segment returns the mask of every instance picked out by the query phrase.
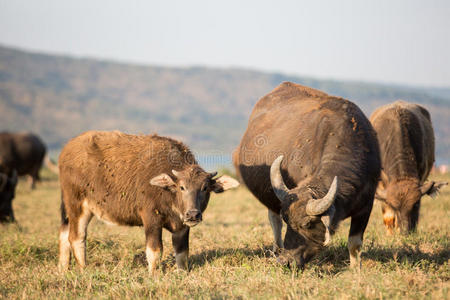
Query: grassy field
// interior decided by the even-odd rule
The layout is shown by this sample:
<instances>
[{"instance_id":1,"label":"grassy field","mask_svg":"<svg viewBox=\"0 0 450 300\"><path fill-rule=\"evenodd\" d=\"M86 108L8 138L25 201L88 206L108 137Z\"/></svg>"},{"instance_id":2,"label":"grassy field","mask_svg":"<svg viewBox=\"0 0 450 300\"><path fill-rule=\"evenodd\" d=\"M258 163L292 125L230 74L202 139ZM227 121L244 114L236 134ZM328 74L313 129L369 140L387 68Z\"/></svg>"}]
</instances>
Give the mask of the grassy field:
<instances>
[{"instance_id":1,"label":"grassy field","mask_svg":"<svg viewBox=\"0 0 450 300\"><path fill-rule=\"evenodd\" d=\"M164 232L164 247L163 266L156 278L149 278L144 257L144 234L142 228L108 226L94 219L89 227L87 247L88 267L82 272L74 264L69 272L63 275L57 272L59 211L59 192L57 179L44 172L44 180L35 191L30 191L25 182L20 182L16 198L13 203L18 225L0 226L0 299L83 298L215 298L261 299L284 298L288 299L309 298L315 299L328 298L344 299L367 298L449 299L450 291L449 244L450 220L450 188L446 187L436 200L425 196L423 200L418 232L410 236L387 237L382 224L379 203L375 205L364 241L361 272L350 270L346 245L349 223L347 219L332 240L331 246L309 264L303 272L297 272L278 266L271 254L272 236L265 208L244 188L213 196L202 223L191 231L190 255L190 272L176 271L169 232ZM436 178L450 181L450 176Z\"/></svg>"}]
</instances>

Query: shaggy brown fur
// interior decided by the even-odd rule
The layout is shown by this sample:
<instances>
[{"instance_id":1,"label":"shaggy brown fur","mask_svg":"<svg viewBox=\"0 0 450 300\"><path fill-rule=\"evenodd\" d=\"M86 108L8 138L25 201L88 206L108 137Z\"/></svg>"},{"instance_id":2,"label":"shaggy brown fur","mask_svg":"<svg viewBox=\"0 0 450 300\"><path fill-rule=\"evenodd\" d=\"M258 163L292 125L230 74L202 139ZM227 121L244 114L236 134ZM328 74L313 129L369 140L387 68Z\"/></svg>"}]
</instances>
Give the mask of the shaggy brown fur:
<instances>
[{"instance_id":1,"label":"shaggy brown fur","mask_svg":"<svg viewBox=\"0 0 450 300\"><path fill-rule=\"evenodd\" d=\"M232 178L224 176L213 180L214 174L207 173L199 166L190 150L182 143L172 139L155 135L147 136L130 135L118 132L106 132L90 131L72 139L62 150L59 161L61 190L63 199L62 212L63 222L60 233L60 267L65 270L69 263L71 247L79 264L84 268L85 262L84 246L87 226L92 215L110 223L134 226L144 226L147 242L147 256L151 273L155 270L159 255L162 250L162 229L165 228L174 234L173 242L176 253L184 256L181 262L177 261L178 267L186 267L187 261L189 227L198 224L201 220L201 213L206 209L211 191L220 192L235 186Z\"/></svg>"},{"instance_id":2,"label":"shaggy brown fur","mask_svg":"<svg viewBox=\"0 0 450 300\"><path fill-rule=\"evenodd\" d=\"M433 195L444 183L436 183L432 182L424 185L433 165L435 144L433 129L429 113L423 106L402 101L398 101L391 104L380 107L371 115L371 121L377 133L380 146L383 171L382 181L377 192L377 198L384 202L382 207L384 220L388 233L392 233L396 229L406 232L415 230L418 222L421 196L425 194Z\"/></svg>"},{"instance_id":3,"label":"shaggy brown fur","mask_svg":"<svg viewBox=\"0 0 450 300\"><path fill-rule=\"evenodd\" d=\"M325 227L319 217L306 216L305 207L309 200L323 197L327 192L334 177L339 176L338 192L334 203L335 211L329 228L332 234L340 221L348 217L352 218L350 236L359 236L361 240L372 208L374 194L380 171L379 151L374 131L368 120L357 106L348 100L331 96L319 91L286 81L259 100L252 112L247 129L238 148L233 156L233 161L239 175L252 193L269 209L269 215L278 248L284 246L278 241L282 224L276 217L281 213L288 226L284 245L301 266L320 249L325 239ZM295 193L285 205L275 195L271 185L269 172L272 162L280 155L285 155L280 169L288 189L295 189Z\"/></svg>"}]
</instances>

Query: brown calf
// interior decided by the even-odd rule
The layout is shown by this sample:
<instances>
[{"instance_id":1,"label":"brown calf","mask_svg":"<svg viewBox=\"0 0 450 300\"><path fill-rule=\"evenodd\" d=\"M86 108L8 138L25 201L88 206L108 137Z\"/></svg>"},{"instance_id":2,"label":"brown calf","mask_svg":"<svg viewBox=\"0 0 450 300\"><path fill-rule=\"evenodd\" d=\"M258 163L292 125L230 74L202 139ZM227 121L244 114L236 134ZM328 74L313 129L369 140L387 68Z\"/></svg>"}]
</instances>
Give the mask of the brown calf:
<instances>
[{"instance_id":1,"label":"brown calf","mask_svg":"<svg viewBox=\"0 0 450 300\"><path fill-rule=\"evenodd\" d=\"M162 241L162 228L168 229L172 234L172 240L178 267L186 270L189 244L189 229L202 221L202 212L206 209L211 192L219 193L239 185L237 181L228 176L214 177L217 173L207 173L199 166L190 150L182 143L172 139L155 135L147 136L130 135L118 132L106 132L90 131L72 139L62 150L59 161L61 190L62 194L62 224L60 230L60 255L59 266L62 271L69 267L71 247L78 264L82 267L86 266L85 251L86 234L88 223L94 215L105 222L114 224L144 227L146 238L146 253L150 274L155 271L163 248Z\"/></svg>"}]
</instances>

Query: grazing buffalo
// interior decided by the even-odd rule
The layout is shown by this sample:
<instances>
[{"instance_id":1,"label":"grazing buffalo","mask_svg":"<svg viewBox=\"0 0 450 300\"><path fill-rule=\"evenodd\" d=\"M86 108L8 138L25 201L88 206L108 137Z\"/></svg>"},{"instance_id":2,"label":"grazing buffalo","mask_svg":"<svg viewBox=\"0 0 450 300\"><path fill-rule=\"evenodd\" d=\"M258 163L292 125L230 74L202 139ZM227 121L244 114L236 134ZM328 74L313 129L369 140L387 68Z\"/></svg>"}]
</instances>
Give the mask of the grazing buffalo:
<instances>
[{"instance_id":1,"label":"grazing buffalo","mask_svg":"<svg viewBox=\"0 0 450 300\"><path fill-rule=\"evenodd\" d=\"M12 208L12 201L14 197L16 188L18 175L30 175L32 179L32 187L34 187L34 181L40 178L38 173L45 155L45 147L38 137L30 133L14 133L2 132L0 135L0 223L15 222L14 214Z\"/></svg>"},{"instance_id":2,"label":"grazing buffalo","mask_svg":"<svg viewBox=\"0 0 450 300\"><path fill-rule=\"evenodd\" d=\"M0 134L0 159L6 164L12 168L16 169L19 176L29 175L31 188L34 190L36 181L40 181L39 172L44 160L46 152L46 147L39 137L31 133L26 132L24 133L12 133L4 132Z\"/></svg>"},{"instance_id":3,"label":"grazing buffalo","mask_svg":"<svg viewBox=\"0 0 450 300\"><path fill-rule=\"evenodd\" d=\"M364 233L371 211L375 192L380 172L379 150L375 133L370 123L358 107L350 101L341 98L330 96L320 91L289 82L284 82L257 102L251 114L247 129L238 148L233 155L233 161L239 175L248 188L269 209L269 217L275 240L274 248L284 248L278 258L281 263L295 263L301 267L328 243L341 220L351 217L351 224L348 242L351 266L360 265L360 250ZM280 215L288 225L284 243L281 238L282 221Z\"/></svg>"},{"instance_id":4,"label":"grazing buffalo","mask_svg":"<svg viewBox=\"0 0 450 300\"><path fill-rule=\"evenodd\" d=\"M237 181L227 176L214 178L217 173L207 173L199 166L190 150L182 143L172 139L155 135L131 135L118 132L109 132L89 131L69 141L62 151L59 160L61 193L63 202L61 207L62 219L59 242L60 251L59 270L65 270L69 267L71 247L79 266L85 268L85 243L88 223L94 215L107 223L132 226L144 226L146 238L146 254L150 273L154 272L162 252L162 228L168 229L172 234L172 240L175 251L176 263L179 268L186 269L189 243L189 229L202 221L202 212L206 209L211 192L219 193L239 185Z\"/></svg>"},{"instance_id":5,"label":"grazing buffalo","mask_svg":"<svg viewBox=\"0 0 450 300\"><path fill-rule=\"evenodd\" d=\"M434 151L435 145L434 134L429 112L422 106L402 101L398 101L378 108L371 116L371 122L377 134L380 148L382 167L381 180L375 197L382 202L382 210L385 227L390 235L394 230L400 230L404 233L415 230L418 222L421 197L426 194L434 196L440 188L447 183L430 181L425 183L434 163Z\"/></svg>"}]
</instances>

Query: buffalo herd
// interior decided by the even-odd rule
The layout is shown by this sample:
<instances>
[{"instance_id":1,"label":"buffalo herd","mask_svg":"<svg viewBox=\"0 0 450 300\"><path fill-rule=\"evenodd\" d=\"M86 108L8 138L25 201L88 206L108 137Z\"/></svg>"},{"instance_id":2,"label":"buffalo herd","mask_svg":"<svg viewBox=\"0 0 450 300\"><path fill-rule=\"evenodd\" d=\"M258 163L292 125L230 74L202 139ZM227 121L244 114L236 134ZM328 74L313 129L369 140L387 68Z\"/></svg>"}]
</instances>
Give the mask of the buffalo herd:
<instances>
[{"instance_id":1,"label":"buffalo herd","mask_svg":"<svg viewBox=\"0 0 450 300\"><path fill-rule=\"evenodd\" d=\"M434 196L447 182L426 181L434 163L435 139L429 112L420 105L399 101L378 108L369 120L355 104L345 99L290 82L284 82L257 102L250 116L247 128L233 156L237 177L266 208L274 239L274 252L280 264L303 268L306 263L326 246L342 220L351 218L348 243L351 267L361 268L360 254L364 234L375 199L381 201L384 224L389 235L395 232L408 233L417 228L422 195ZM171 232L176 264L179 269L188 269L189 237L190 228L200 223L211 193L220 193L239 186L239 182L230 176L207 172L199 165L190 149L184 144L171 138L155 135L132 135L119 132L88 131L70 140L60 152L57 171L46 154L46 147L39 137L30 133L0 133L0 223L15 222L12 204L19 176L28 175L32 189L39 179L39 171L44 162L59 175L61 194L61 224L59 234L59 270L64 271L68 269L72 252L81 269L86 266L86 237L88 224L94 215L106 223L133 226L143 226L146 239L146 256L150 273L156 272L162 252L162 229ZM284 241L281 234L284 220L287 227Z\"/></svg>"}]
</instances>

